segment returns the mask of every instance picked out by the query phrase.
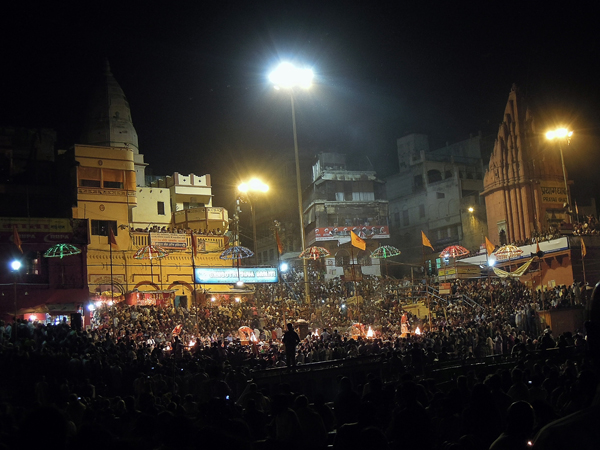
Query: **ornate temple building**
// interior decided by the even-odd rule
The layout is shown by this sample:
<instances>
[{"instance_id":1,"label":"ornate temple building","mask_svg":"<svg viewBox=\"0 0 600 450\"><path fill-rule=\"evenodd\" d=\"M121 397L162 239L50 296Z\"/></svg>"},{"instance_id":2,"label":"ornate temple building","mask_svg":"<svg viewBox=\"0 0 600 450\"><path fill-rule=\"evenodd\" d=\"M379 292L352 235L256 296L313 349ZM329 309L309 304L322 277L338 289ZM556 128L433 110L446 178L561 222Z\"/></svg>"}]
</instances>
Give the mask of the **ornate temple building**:
<instances>
[{"instance_id":1,"label":"ornate temple building","mask_svg":"<svg viewBox=\"0 0 600 450\"><path fill-rule=\"evenodd\" d=\"M489 167L484 177L484 189L481 195L485 198L489 238L495 245L522 241L540 232L545 232L551 228L557 228L562 221L568 221L564 206L568 203L568 192L566 192L558 146L547 141L543 133L536 129L533 116L522 93L513 85L508 100L489 163Z\"/></svg>"}]
</instances>

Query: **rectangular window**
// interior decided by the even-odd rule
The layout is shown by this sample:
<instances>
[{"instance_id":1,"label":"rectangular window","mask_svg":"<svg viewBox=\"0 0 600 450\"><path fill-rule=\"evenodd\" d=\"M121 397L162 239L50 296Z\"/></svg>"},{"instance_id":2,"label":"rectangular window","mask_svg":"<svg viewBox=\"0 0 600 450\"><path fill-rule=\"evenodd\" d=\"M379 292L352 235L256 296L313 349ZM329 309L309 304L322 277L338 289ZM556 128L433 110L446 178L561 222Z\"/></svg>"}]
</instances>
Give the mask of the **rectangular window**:
<instances>
[{"instance_id":1,"label":"rectangular window","mask_svg":"<svg viewBox=\"0 0 600 450\"><path fill-rule=\"evenodd\" d=\"M91 234L99 236L109 236L109 230L112 229L115 236L117 236L117 221L109 221L91 220Z\"/></svg>"},{"instance_id":2,"label":"rectangular window","mask_svg":"<svg viewBox=\"0 0 600 450\"><path fill-rule=\"evenodd\" d=\"M437 199L441 199L445 198L445 193L439 192L437 192L436 195Z\"/></svg>"},{"instance_id":3,"label":"rectangular window","mask_svg":"<svg viewBox=\"0 0 600 450\"><path fill-rule=\"evenodd\" d=\"M100 180L96 180L80 179L79 184L80 186L85 187L94 187L99 188L101 187L101 183Z\"/></svg>"},{"instance_id":4,"label":"rectangular window","mask_svg":"<svg viewBox=\"0 0 600 450\"><path fill-rule=\"evenodd\" d=\"M403 226L409 226L409 212L410 211L406 210L402 212Z\"/></svg>"},{"instance_id":5,"label":"rectangular window","mask_svg":"<svg viewBox=\"0 0 600 450\"><path fill-rule=\"evenodd\" d=\"M424 218L425 216L425 205L421 204L420 206L419 204L419 216L420 218Z\"/></svg>"},{"instance_id":6,"label":"rectangular window","mask_svg":"<svg viewBox=\"0 0 600 450\"><path fill-rule=\"evenodd\" d=\"M123 184L122 182L112 181L104 181L103 184L104 184L104 188L115 189L123 189Z\"/></svg>"},{"instance_id":7,"label":"rectangular window","mask_svg":"<svg viewBox=\"0 0 600 450\"><path fill-rule=\"evenodd\" d=\"M164 202L160 201L158 201L157 204L157 211L158 215L165 215L165 206Z\"/></svg>"},{"instance_id":8,"label":"rectangular window","mask_svg":"<svg viewBox=\"0 0 600 450\"><path fill-rule=\"evenodd\" d=\"M269 260L274 260L274 249L269 249Z\"/></svg>"},{"instance_id":9,"label":"rectangular window","mask_svg":"<svg viewBox=\"0 0 600 450\"><path fill-rule=\"evenodd\" d=\"M400 225L400 214L399 212L395 212L394 215L394 224L396 225Z\"/></svg>"},{"instance_id":10,"label":"rectangular window","mask_svg":"<svg viewBox=\"0 0 600 450\"><path fill-rule=\"evenodd\" d=\"M259 252L257 255L258 259L258 264L262 264L262 256Z\"/></svg>"}]
</instances>

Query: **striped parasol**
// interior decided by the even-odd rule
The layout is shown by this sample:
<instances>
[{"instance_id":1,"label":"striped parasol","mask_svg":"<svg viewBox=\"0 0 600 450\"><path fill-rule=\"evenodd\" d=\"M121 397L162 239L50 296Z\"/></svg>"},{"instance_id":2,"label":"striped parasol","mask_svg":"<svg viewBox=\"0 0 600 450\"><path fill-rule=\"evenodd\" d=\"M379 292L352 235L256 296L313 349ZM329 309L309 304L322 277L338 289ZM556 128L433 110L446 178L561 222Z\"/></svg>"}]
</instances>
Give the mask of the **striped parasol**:
<instances>
[{"instance_id":1,"label":"striped parasol","mask_svg":"<svg viewBox=\"0 0 600 450\"><path fill-rule=\"evenodd\" d=\"M497 260L513 259L512 258L520 256L524 252L520 248L514 245L504 245L493 253Z\"/></svg>"},{"instance_id":2,"label":"striped parasol","mask_svg":"<svg viewBox=\"0 0 600 450\"><path fill-rule=\"evenodd\" d=\"M251 250L245 247L241 246L232 246L221 253L219 257L224 260L236 260L240 259L249 258L255 254Z\"/></svg>"},{"instance_id":3,"label":"striped parasol","mask_svg":"<svg viewBox=\"0 0 600 450\"><path fill-rule=\"evenodd\" d=\"M299 258L304 259L311 259L316 260L323 257L329 256L330 252L325 248L316 246L313 246L306 249L301 253L300 252Z\"/></svg>"},{"instance_id":4,"label":"striped parasol","mask_svg":"<svg viewBox=\"0 0 600 450\"><path fill-rule=\"evenodd\" d=\"M380 259L384 259L400 255L401 251L395 247L389 245L385 245L377 248L371 254L371 258Z\"/></svg>"},{"instance_id":5,"label":"striped parasol","mask_svg":"<svg viewBox=\"0 0 600 450\"><path fill-rule=\"evenodd\" d=\"M146 246L139 248L133 256L134 259L143 260L161 259L168 256L168 252L162 248L157 246L151 245L146 245Z\"/></svg>"},{"instance_id":6,"label":"striped parasol","mask_svg":"<svg viewBox=\"0 0 600 450\"><path fill-rule=\"evenodd\" d=\"M445 258L455 258L466 255L470 253L470 251L464 247L458 245L454 245L452 246L447 247L440 253L440 257Z\"/></svg>"},{"instance_id":7,"label":"striped parasol","mask_svg":"<svg viewBox=\"0 0 600 450\"><path fill-rule=\"evenodd\" d=\"M73 245L64 243L60 243L51 247L44 253L44 257L50 258L57 257L62 259L64 256L68 256L80 254L82 250Z\"/></svg>"}]
</instances>

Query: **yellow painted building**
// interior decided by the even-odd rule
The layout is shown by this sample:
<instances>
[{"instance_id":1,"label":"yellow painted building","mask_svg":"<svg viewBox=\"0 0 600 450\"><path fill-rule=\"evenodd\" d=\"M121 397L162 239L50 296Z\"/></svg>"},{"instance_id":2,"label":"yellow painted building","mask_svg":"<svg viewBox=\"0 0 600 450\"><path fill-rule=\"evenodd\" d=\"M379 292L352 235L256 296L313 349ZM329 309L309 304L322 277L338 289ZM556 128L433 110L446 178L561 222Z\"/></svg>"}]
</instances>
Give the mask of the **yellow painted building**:
<instances>
[{"instance_id":1,"label":"yellow painted building","mask_svg":"<svg viewBox=\"0 0 600 450\"><path fill-rule=\"evenodd\" d=\"M228 215L226 209L212 206L212 195L209 175L202 176L173 174L146 186L144 156L139 151L137 133L133 126L129 104L121 88L114 78L107 62L102 81L94 92L80 144L73 146L76 164L77 202L72 211L73 218L87 220L89 228L89 245L87 249L87 283L91 294L120 295L136 290L142 292L170 291L175 295L183 295L191 299L198 298L193 292L229 292L229 286L203 286L194 284L194 268L231 266L231 261L220 260L219 255L228 245L227 237L219 234L227 231ZM137 251L151 244L163 247L169 255L163 258L139 259L134 257ZM111 229L117 245L109 245ZM208 235L213 231L220 235Z\"/></svg>"}]
</instances>

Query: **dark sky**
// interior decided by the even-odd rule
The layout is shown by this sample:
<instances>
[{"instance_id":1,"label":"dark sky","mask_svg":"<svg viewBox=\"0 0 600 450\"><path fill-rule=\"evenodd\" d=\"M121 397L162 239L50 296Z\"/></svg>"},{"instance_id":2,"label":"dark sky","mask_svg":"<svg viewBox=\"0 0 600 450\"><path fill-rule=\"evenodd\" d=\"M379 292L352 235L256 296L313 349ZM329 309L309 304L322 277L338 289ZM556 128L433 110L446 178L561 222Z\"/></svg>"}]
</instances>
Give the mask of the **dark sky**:
<instances>
[{"instance_id":1,"label":"dark sky","mask_svg":"<svg viewBox=\"0 0 600 450\"><path fill-rule=\"evenodd\" d=\"M272 89L267 80L267 71L283 59L311 66L317 76L315 87L297 98L298 137L301 151L314 154L325 149L368 156L382 177L395 170L396 139L410 132L429 133L434 146L467 138L471 132L496 133L512 83L517 83L529 96L541 130L555 123L568 123L577 134L565 159L572 178L576 179L575 197L595 195L600 179L596 174L600 112L600 50L594 9L589 2L485 2L371 1L220 1L166 2L14 2L4 10L1 31L2 52L0 124L57 129L60 147L69 147L78 140L91 87L101 77L103 58L108 57L114 74L129 99L142 153L156 174L183 173L212 174L219 206L228 206L224 188L259 171L277 152L293 152L289 97Z\"/></svg>"}]
</instances>

